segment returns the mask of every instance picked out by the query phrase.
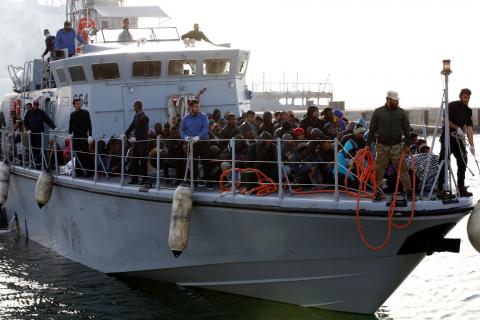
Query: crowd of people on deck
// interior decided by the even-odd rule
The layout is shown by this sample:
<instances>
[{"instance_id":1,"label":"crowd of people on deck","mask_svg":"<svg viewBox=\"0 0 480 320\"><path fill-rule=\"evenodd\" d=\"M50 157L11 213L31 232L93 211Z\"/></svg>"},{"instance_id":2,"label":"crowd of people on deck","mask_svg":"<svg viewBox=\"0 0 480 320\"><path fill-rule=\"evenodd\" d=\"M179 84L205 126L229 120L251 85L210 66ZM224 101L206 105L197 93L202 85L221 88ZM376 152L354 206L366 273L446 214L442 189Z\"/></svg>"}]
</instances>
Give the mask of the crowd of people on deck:
<instances>
[{"instance_id":1,"label":"crowd of people on deck","mask_svg":"<svg viewBox=\"0 0 480 320\"><path fill-rule=\"evenodd\" d=\"M357 188L356 170L351 170L356 152L366 148L371 149L376 158L376 173L378 184L386 191L394 191L400 155L404 151L408 155L400 172L400 179L405 193L410 193L414 166L416 174L417 192L425 183L425 191L435 188L434 181L439 169L440 156L432 154L427 142L414 133L404 112L396 113L391 124L388 119L392 110L398 111L398 93L389 92L384 106L374 111L369 128L363 118L350 122L340 110L327 107L322 110L313 105L309 106L307 112L300 120L293 111L264 112L261 116L250 110L238 117L232 113L223 113L217 108L210 114L201 113L200 101L194 100L189 102L189 113L174 125L157 123L152 126L140 100L134 103L135 117L123 136L97 141L97 173L105 175L120 175L122 168L122 159L126 160L124 172L131 177L129 183L135 185L148 185L156 174L157 154L159 154L163 182L175 186L191 176L187 160L192 152L195 187L204 185L210 190L217 188L221 174L232 168L232 152L234 147L235 168L251 168L259 170L275 181L279 180L277 159L281 161L283 178L295 189L312 190L333 188L335 181L335 160L338 165L339 184ZM77 177L91 177L95 171L94 167L95 141L91 138L92 130L90 116L87 110L82 109L81 100L75 99L69 125L69 135L64 147L57 146L59 165L70 164ZM17 121L13 130L15 143L20 144L19 132L29 132L33 159L38 169L42 159L49 159L49 166L53 165L51 151L42 158L40 151L42 144L38 134L44 132L44 124L55 129L54 123L36 102L28 105L24 121ZM236 181L251 186L256 184L254 176L246 174L237 176ZM122 158L122 140L124 138L125 152ZM19 155L28 157L27 152L23 151ZM45 150L53 147L44 143ZM157 150L157 136L161 144ZM70 161L73 153L76 161ZM231 172L226 178L231 180ZM27 140L25 135L23 149Z\"/></svg>"}]
</instances>

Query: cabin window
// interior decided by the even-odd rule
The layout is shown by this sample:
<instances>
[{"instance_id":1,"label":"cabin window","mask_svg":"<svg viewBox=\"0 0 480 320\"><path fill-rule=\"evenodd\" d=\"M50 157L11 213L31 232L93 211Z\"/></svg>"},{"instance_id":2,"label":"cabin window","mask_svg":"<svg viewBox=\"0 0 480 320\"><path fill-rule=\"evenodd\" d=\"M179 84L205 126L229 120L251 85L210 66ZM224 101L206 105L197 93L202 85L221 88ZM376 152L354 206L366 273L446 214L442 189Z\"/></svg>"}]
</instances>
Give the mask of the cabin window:
<instances>
[{"instance_id":1,"label":"cabin window","mask_svg":"<svg viewBox=\"0 0 480 320\"><path fill-rule=\"evenodd\" d=\"M247 70L248 62L248 57L242 57L239 64L238 73L241 75L245 75Z\"/></svg>"},{"instance_id":2,"label":"cabin window","mask_svg":"<svg viewBox=\"0 0 480 320\"><path fill-rule=\"evenodd\" d=\"M72 82L83 82L87 81L86 78L83 67L81 66L72 66L68 68L69 70L70 76L72 80Z\"/></svg>"},{"instance_id":3,"label":"cabin window","mask_svg":"<svg viewBox=\"0 0 480 320\"><path fill-rule=\"evenodd\" d=\"M65 73L63 68L57 68L56 70L59 82L62 84L68 84L68 81Z\"/></svg>"},{"instance_id":4,"label":"cabin window","mask_svg":"<svg viewBox=\"0 0 480 320\"><path fill-rule=\"evenodd\" d=\"M135 78L157 78L161 76L161 62L159 61L135 61L134 63L133 61L132 73L132 77Z\"/></svg>"},{"instance_id":5,"label":"cabin window","mask_svg":"<svg viewBox=\"0 0 480 320\"><path fill-rule=\"evenodd\" d=\"M112 80L119 79L120 77L119 68L117 63L102 63L98 64L92 64L92 69L93 75L95 80Z\"/></svg>"},{"instance_id":6,"label":"cabin window","mask_svg":"<svg viewBox=\"0 0 480 320\"><path fill-rule=\"evenodd\" d=\"M218 59L204 59L203 66L203 74L206 75L228 75L230 72L230 59L226 58L220 58Z\"/></svg>"},{"instance_id":7,"label":"cabin window","mask_svg":"<svg viewBox=\"0 0 480 320\"><path fill-rule=\"evenodd\" d=\"M169 62L168 73L169 76L194 76L196 73L196 61L194 60L170 60Z\"/></svg>"}]
</instances>

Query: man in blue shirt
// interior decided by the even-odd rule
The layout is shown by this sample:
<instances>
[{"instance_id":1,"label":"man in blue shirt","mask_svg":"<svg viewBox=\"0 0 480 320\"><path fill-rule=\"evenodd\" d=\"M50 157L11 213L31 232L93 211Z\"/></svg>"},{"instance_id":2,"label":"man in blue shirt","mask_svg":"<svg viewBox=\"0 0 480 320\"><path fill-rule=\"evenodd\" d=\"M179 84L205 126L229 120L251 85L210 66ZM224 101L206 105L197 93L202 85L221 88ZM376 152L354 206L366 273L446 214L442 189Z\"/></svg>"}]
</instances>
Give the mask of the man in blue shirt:
<instances>
[{"instance_id":1,"label":"man in blue shirt","mask_svg":"<svg viewBox=\"0 0 480 320\"><path fill-rule=\"evenodd\" d=\"M209 123L207 115L200 111L200 104L198 100L193 100L189 102L190 111L182 120L180 130L180 136L187 142L193 143L193 158L196 159L193 164L194 168L194 179L197 179L199 170L198 166L200 158L204 158L209 146L208 141L209 136L208 131ZM197 184L195 181L195 187Z\"/></svg>"},{"instance_id":2,"label":"man in blue shirt","mask_svg":"<svg viewBox=\"0 0 480 320\"><path fill-rule=\"evenodd\" d=\"M70 21L65 21L64 28L59 30L55 38L55 50L69 49L68 50L69 57L74 56L76 52L76 48L75 43L76 40L83 44L87 44L81 36L76 31L72 29Z\"/></svg>"}]
</instances>

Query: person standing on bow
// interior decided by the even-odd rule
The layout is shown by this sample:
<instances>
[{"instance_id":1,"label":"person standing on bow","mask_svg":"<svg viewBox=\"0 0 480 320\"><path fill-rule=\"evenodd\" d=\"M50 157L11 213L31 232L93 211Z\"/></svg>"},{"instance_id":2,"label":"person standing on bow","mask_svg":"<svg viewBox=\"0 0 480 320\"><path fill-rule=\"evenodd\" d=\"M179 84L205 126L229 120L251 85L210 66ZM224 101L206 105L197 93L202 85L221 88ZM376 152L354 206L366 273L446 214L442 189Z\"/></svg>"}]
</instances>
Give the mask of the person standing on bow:
<instances>
[{"instance_id":1,"label":"person standing on bow","mask_svg":"<svg viewBox=\"0 0 480 320\"><path fill-rule=\"evenodd\" d=\"M374 110L370 123L366 149L368 150L371 143L376 139L376 160L375 165L377 188L374 192L374 201L381 201L382 197L378 190L382 185L382 180L391 159L396 169L398 169L402 153L406 155L410 155L410 123L407 114L403 109L399 107L399 97L397 92L393 91L388 91L385 105ZM412 199L412 189L409 174L408 176L407 165L404 160L399 173L404 192L407 194L407 198ZM402 134L405 138L405 143L402 142Z\"/></svg>"},{"instance_id":2,"label":"person standing on bow","mask_svg":"<svg viewBox=\"0 0 480 320\"><path fill-rule=\"evenodd\" d=\"M68 131L71 139L71 146L78 161L75 161L75 170L77 178L83 176L88 177L93 175L93 163L91 155L89 153L89 144L93 142L91 135L92 135L92 127L90 115L87 110L82 109L82 101L79 99L74 99L73 103L74 111L70 114L69 127ZM82 166L85 171L82 170Z\"/></svg>"},{"instance_id":3,"label":"person standing on bow","mask_svg":"<svg viewBox=\"0 0 480 320\"><path fill-rule=\"evenodd\" d=\"M142 185L147 183L148 165L147 159L149 151L148 149L149 145L148 135L149 131L149 119L143 111L143 103L140 101L136 101L133 107L135 114L133 121L125 133L127 138L133 131L134 136L128 140L132 143L131 166L131 178L129 184L138 184Z\"/></svg>"},{"instance_id":4,"label":"person standing on bow","mask_svg":"<svg viewBox=\"0 0 480 320\"><path fill-rule=\"evenodd\" d=\"M186 115L184 117L181 123L180 132L180 137L187 142L194 143L193 148L193 152L194 180L197 180L199 172L199 159L203 158L209 147L208 143L209 133L208 131L209 127L209 123L208 116L204 113L200 111L201 108L198 100L193 100L189 102L190 112ZM194 185L197 185L196 181Z\"/></svg>"},{"instance_id":5,"label":"person standing on bow","mask_svg":"<svg viewBox=\"0 0 480 320\"><path fill-rule=\"evenodd\" d=\"M45 130L44 123L46 123L50 128L55 129L56 127L54 123L50 118L44 111L39 108L40 104L38 100L33 101L33 108L27 111L24 118L24 126L28 133L30 131L30 136L31 146L36 167L38 168L41 160L41 146L42 142L43 134Z\"/></svg>"},{"instance_id":6,"label":"person standing on bow","mask_svg":"<svg viewBox=\"0 0 480 320\"><path fill-rule=\"evenodd\" d=\"M465 176L467 165L467 155L465 145L465 129L466 132L472 155L475 155L475 151L473 137L472 109L468 106L471 94L470 90L466 88L461 90L460 95L459 94L460 100L451 102L448 107L449 123L450 132L451 132L449 153L448 158L452 153L456 159L458 169L457 172L457 176L458 190L461 197L471 197L473 194L466 189L465 182ZM442 166L438 180L437 191L438 196L441 198L446 196L446 192L443 187L445 180L444 166ZM439 163L445 159L445 133L443 128L440 140L441 144L441 149Z\"/></svg>"}]
</instances>

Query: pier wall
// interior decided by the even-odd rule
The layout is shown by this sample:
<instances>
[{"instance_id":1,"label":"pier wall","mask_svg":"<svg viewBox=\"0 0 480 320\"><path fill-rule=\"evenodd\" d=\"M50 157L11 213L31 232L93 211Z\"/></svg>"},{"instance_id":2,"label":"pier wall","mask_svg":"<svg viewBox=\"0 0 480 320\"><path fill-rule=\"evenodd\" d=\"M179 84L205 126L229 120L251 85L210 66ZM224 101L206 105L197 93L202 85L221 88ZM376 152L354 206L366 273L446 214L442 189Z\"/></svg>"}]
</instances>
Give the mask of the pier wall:
<instances>
[{"instance_id":1,"label":"pier wall","mask_svg":"<svg viewBox=\"0 0 480 320\"><path fill-rule=\"evenodd\" d=\"M431 128L427 128L427 132L432 132L437 122L438 117L440 110L439 108L404 108L407 113L409 117L410 123L414 126L415 131L422 132L424 125L433 127ZM344 113L346 118L350 120L355 121L360 118L363 118L369 121L373 113L374 109L359 109L357 110L346 110ZM473 112L473 119L474 129L476 132L480 132L480 127L479 123L480 115L480 108L472 108Z\"/></svg>"}]
</instances>

